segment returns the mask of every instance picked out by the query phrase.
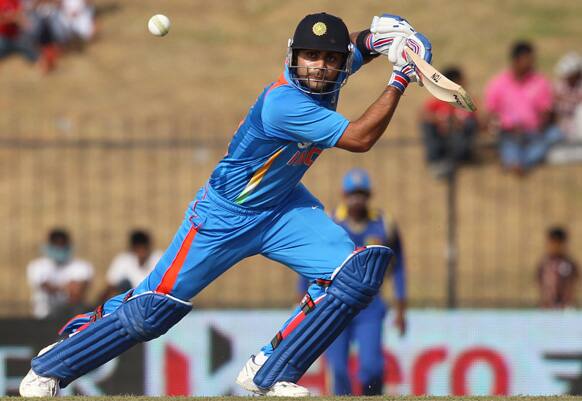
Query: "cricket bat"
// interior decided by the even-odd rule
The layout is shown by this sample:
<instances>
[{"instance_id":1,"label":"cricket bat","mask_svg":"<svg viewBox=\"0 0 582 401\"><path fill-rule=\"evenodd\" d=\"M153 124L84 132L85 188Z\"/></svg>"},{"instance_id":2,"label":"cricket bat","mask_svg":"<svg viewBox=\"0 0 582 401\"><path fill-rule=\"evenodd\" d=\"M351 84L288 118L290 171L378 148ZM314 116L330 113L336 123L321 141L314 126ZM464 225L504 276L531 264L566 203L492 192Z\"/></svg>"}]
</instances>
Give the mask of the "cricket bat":
<instances>
[{"instance_id":1,"label":"cricket bat","mask_svg":"<svg viewBox=\"0 0 582 401\"><path fill-rule=\"evenodd\" d=\"M416 67L417 74L421 82L424 86L432 95L438 99L449 103L453 105L474 112L476 108L470 96L461 86L450 80L406 46L405 51L408 58Z\"/></svg>"}]
</instances>

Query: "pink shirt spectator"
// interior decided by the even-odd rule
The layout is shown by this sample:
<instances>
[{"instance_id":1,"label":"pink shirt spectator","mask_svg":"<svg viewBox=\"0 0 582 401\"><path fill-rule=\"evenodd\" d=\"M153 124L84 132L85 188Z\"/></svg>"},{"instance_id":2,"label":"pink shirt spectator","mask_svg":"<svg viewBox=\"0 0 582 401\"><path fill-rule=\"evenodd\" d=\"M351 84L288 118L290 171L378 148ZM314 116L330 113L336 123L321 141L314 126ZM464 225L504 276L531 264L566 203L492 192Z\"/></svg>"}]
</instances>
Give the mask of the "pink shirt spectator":
<instances>
[{"instance_id":1,"label":"pink shirt spectator","mask_svg":"<svg viewBox=\"0 0 582 401\"><path fill-rule=\"evenodd\" d=\"M485 96L485 108L498 117L503 130L522 130L528 132L538 132L542 127L542 114L550 110L553 102L552 87L550 82L538 72L530 74L522 80L516 80L511 71L505 71L492 79L487 86Z\"/></svg>"}]
</instances>

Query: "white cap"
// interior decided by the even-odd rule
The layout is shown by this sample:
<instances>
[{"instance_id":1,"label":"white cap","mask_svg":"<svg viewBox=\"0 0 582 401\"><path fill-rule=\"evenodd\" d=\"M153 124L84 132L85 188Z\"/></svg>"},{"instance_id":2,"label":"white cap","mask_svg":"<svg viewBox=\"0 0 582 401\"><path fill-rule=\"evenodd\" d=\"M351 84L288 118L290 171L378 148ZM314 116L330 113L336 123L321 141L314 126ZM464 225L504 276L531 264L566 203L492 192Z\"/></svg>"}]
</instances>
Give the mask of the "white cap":
<instances>
[{"instance_id":1,"label":"white cap","mask_svg":"<svg viewBox=\"0 0 582 401\"><path fill-rule=\"evenodd\" d=\"M582 57L576 52L569 52L561 58L555 67L555 72L557 76L561 78L565 78L578 72L582 72Z\"/></svg>"}]
</instances>

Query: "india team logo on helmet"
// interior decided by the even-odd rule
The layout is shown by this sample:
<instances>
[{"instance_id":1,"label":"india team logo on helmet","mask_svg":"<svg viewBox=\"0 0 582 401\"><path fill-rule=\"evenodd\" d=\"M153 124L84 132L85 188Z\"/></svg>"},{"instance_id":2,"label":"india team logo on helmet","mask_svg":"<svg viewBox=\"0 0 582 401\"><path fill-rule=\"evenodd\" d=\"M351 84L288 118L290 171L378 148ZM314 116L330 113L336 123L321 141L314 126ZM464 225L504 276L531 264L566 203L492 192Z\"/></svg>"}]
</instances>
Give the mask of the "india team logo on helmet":
<instances>
[{"instance_id":1,"label":"india team logo on helmet","mask_svg":"<svg viewBox=\"0 0 582 401\"><path fill-rule=\"evenodd\" d=\"M315 35L320 36L324 35L327 31L327 27L325 23L321 22L318 22L313 25L312 30Z\"/></svg>"}]
</instances>

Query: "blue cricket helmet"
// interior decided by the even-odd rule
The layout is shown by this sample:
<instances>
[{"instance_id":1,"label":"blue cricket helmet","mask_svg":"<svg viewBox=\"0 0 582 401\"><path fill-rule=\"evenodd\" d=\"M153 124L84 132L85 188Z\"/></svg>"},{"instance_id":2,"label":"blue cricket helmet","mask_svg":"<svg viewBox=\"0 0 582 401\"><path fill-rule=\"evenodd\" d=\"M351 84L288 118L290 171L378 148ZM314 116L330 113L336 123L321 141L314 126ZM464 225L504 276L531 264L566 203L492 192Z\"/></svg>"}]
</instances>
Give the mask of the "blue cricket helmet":
<instances>
[{"instance_id":1,"label":"blue cricket helmet","mask_svg":"<svg viewBox=\"0 0 582 401\"><path fill-rule=\"evenodd\" d=\"M348 193L359 191L367 192L371 192L371 183L370 178L366 170L359 168L354 168L346 173L343 178L343 187L342 185L343 192Z\"/></svg>"}]
</instances>

